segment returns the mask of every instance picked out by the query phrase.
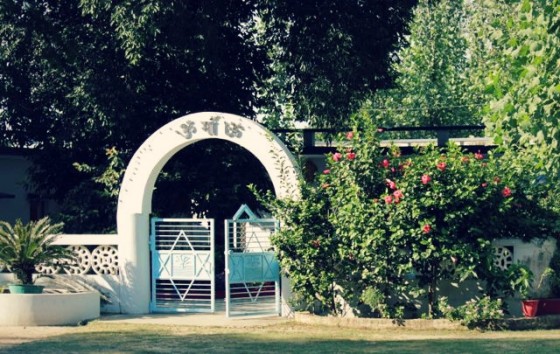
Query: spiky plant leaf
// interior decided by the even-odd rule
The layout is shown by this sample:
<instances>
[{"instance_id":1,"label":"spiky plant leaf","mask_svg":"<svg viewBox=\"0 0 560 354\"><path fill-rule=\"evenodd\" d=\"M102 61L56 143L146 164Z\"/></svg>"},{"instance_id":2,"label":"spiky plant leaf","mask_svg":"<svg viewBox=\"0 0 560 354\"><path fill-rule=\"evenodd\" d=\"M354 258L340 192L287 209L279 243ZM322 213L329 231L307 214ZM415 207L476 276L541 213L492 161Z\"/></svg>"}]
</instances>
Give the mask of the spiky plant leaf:
<instances>
[{"instance_id":1,"label":"spiky plant leaf","mask_svg":"<svg viewBox=\"0 0 560 354\"><path fill-rule=\"evenodd\" d=\"M52 224L49 218L45 217L37 221L32 221L26 224L19 220L12 225L4 221L0 221L0 262L4 263L14 274L18 282L25 284L32 284L34 280L33 275L37 266L42 264L47 265L57 264L64 267L61 261L65 260L74 261L73 253L65 247L53 244L63 227L62 223Z\"/></svg>"}]
</instances>

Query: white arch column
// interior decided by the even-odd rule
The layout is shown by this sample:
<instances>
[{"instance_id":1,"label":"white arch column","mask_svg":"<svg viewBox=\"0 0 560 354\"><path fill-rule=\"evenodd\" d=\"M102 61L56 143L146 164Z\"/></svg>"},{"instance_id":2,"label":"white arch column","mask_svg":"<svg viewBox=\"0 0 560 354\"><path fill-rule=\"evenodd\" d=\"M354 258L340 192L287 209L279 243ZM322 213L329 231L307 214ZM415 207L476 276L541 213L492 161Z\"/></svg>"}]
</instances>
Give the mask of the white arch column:
<instances>
[{"instance_id":1,"label":"white arch column","mask_svg":"<svg viewBox=\"0 0 560 354\"><path fill-rule=\"evenodd\" d=\"M283 143L273 134L261 125L253 121L236 115L213 112L204 112L184 116L169 123L159 129L147 139L135 153L126 169L120 191L117 212L117 225L119 241L119 266L121 281L121 309L123 313L139 314L149 312L150 294L149 221L151 211L153 190L158 175L165 164L175 153L189 145L202 140L211 139L221 139L237 144L249 151L262 163L270 177L278 198L299 198L298 184L299 172L293 156Z\"/></svg>"}]
</instances>

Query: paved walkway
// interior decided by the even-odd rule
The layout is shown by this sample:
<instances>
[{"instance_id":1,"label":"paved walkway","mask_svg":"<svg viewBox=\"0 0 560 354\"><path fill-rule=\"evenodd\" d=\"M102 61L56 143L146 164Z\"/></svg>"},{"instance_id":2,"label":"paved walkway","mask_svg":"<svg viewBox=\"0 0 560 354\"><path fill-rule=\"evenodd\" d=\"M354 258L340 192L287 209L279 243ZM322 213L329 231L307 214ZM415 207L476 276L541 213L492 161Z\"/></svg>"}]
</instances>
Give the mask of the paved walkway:
<instances>
[{"instance_id":1,"label":"paved walkway","mask_svg":"<svg viewBox=\"0 0 560 354\"><path fill-rule=\"evenodd\" d=\"M134 315L104 315L98 321L103 322L120 323L143 324L173 325L186 326L230 327L242 327L265 326L274 325L292 320L288 318L275 316L259 317L249 317L227 318L224 312L217 312L210 314L156 314Z\"/></svg>"}]
</instances>

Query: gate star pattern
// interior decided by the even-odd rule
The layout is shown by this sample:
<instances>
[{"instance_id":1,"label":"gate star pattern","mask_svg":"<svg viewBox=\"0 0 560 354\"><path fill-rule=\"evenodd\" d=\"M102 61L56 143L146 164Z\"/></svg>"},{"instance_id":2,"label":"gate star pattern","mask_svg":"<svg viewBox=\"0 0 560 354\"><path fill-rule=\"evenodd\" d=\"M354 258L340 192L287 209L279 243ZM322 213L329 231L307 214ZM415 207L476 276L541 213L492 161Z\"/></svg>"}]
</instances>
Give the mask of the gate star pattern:
<instances>
[{"instance_id":1,"label":"gate star pattern","mask_svg":"<svg viewBox=\"0 0 560 354\"><path fill-rule=\"evenodd\" d=\"M152 223L152 231L150 244L152 253L152 299L151 306L153 312L214 312L214 285L213 220L177 219L161 219L153 218Z\"/></svg>"}]
</instances>

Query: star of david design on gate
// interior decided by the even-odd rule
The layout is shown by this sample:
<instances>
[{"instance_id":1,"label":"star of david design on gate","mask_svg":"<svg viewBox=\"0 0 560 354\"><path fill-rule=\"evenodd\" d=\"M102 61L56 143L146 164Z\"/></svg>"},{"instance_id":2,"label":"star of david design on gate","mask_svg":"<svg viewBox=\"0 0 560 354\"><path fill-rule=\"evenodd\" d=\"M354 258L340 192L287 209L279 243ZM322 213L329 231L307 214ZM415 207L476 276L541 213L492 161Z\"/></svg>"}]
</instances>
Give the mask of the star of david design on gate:
<instances>
[{"instance_id":1,"label":"star of david design on gate","mask_svg":"<svg viewBox=\"0 0 560 354\"><path fill-rule=\"evenodd\" d=\"M170 282L181 301L185 301L195 281L199 279L210 279L212 275L211 271L208 267L211 261L211 256L210 252L200 252L195 249L184 230L180 230L171 248L166 253L160 252L158 255L159 266L158 278L162 278L165 272L169 277ZM193 259L193 275L186 290L182 293L174 280L173 256L178 254L185 256L189 256L190 259ZM189 251L181 250L175 250L180 239L184 240L190 249Z\"/></svg>"}]
</instances>

